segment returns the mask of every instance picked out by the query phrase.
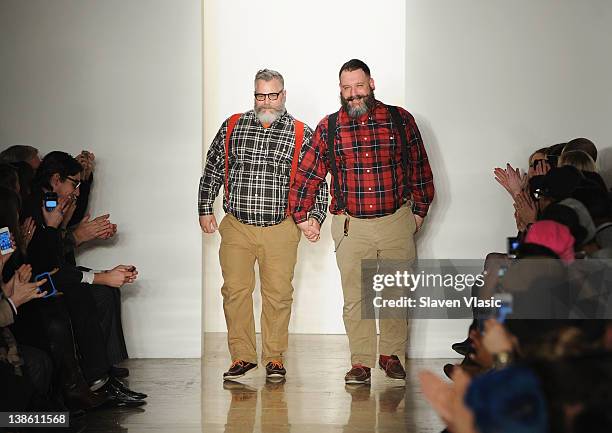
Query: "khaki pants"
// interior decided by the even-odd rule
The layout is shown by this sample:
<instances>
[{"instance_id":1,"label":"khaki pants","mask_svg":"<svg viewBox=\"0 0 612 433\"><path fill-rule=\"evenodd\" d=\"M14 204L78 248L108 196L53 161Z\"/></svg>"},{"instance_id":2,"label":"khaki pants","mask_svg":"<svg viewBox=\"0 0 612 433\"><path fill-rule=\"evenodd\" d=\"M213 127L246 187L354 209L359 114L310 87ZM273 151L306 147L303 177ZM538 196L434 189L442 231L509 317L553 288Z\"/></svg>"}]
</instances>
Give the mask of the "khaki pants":
<instances>
[{"instance_id":1,"label":"khaki pants","mask_svg":"<svg viewBox=\"0 0 612 433\"><path fill-rule=\"evenodd\" d=\"M292 219L288 218L278 225L266 227L260 227L242 224L232 214L226 214L218 228L222 238L219 254L224 283L222 288L223 304L228 332L228 345L232 360L238 359L257 364L255 325L253 311L253 293L255 285L255 277L254 264L258 262L261 285L262 305L261 326L263 346L262 361L266 364L274 359L281 360L288 346L288 328L291 312L293 288L292 282L301 232Z\"/></svg>"},{"instance_id":2,"label":"khaki pants","mask_svg":"<svg viewBox=\"0 0 612 433\"><path fill-rule=\"evenodd\" d=\"M376 366L377 340L375 319L362 319L361 309L364 298L361 288L361 259L375 259L412 260L417 255L413 236L417 226L414 217L409 207L403 206L392 215L369 219L362 219L339 215L333 215L331 232L336 246L336 257L341 276L344 299L343 318L348 337L352 364L360 364L372 368ZM380 334L379 353L385 355L396 355L404 362L408 336L407 320L403 319L382 319L380 323ZM344 236L344 223L349 218L348 236Z\"/></svg>"}]
</instances>

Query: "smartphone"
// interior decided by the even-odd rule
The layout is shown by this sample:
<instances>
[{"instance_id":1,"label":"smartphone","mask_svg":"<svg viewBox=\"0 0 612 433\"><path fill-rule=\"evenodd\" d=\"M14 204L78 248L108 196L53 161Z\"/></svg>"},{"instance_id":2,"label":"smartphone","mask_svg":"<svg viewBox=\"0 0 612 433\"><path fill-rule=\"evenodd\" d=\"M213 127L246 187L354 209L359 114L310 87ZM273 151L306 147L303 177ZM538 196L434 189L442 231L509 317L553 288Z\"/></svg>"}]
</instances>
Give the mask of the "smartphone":
<instances>
[{"instance_id":1,"label":"smartphone","mask_svg":"<svg viewBox=\"0 0 612 433\"><path fill-rule=\"evenodd\" d=\"M10 231L8 227L3 227L5 228L0 229L0 251L1 255L5 255L13 252L14 250L12 246L11 237Z\"/></svg>"},{"instance_id":2,"label":"smartphone","mask_svg":"<svg viewBox=\"0 0 612 433\"><path fill-rule=\"evenodd\" d=\"M58 202L58 197L57 193L53 192L46 192L44 195L44 205L45 209L49 212L53 211L57 206Z\"/></svg>"},{"instance_id":3,"label":"smartphone","mask_svg":"<svg viewBox=\"0 0 612 433\"><path fill-rule=\"evenodd\" d=\"M43 285L38 288L39 293L44 292L48 293L42 298L47 298L53 296L57 296L58 292L55 286L52 278L48 271L46 272L35 276L35 281L40 281L44 279L48 279Z\"/></svg>"},{"instance_id":4,"label":"smartphone","mask_svg":"<svg viewBox=\"0 0 612 433\"><path fill-rule=\"evenodd\" d=\"M507 240L507 254L509 258L516 258L520 243L517 237L508 237Z\"/></svg>"}]
</instances>

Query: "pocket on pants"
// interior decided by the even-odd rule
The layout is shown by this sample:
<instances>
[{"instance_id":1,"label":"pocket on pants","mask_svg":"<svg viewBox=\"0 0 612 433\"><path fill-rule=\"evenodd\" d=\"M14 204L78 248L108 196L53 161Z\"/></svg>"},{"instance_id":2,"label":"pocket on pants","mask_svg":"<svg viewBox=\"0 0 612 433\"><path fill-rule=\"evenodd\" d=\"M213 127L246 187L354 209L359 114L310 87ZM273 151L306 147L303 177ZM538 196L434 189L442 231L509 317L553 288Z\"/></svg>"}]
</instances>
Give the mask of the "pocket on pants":
<instances>
[{"instance_id":1,"label":"pocket on pants","mask_svg":"<svg viewBox=\"0 0 612 433\"><path fill-rule=\"evenodd\" d=\"M344 224L346 217L345 215L334 215L332 218L331 233L334 244L334 250L337 251L344 238Z\"/></svg>"}]
</instances>

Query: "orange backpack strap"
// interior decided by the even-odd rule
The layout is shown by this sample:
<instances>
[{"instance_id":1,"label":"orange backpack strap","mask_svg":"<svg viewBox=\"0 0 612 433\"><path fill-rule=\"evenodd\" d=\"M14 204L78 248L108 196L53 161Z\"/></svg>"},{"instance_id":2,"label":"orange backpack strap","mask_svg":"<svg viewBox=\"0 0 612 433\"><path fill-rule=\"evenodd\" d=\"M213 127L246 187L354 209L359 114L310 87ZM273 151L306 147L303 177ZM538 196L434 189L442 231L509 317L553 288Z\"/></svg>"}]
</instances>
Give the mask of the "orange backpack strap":
<instances>
[{"instance_id":1,"label":"orange backpack strap","mask_svg":"<svg viewBox=\"0 0 612 433\"><path fill-rule=\"evenodd\" d=\"M290 176L289 185L289 189L291 189L297 170L302 145L304 136L304 123L298 120L294 120L295 136L295 146L291 169ZM287 204L287 216L291 215L290 214L289 207Z\"/></svg>"},{"instance_id":2,"label":"orange backpack strap","mask_svg":"<svg viewBox=\"0 0 612 433\"><path fill-rule=\"evenodd\" d=\"M226 203L229 203L229 158L230 138L234 128L242 113L233 114L229 119L225 139L225 180L224 191Z\"/></svg>"}]
</instances>

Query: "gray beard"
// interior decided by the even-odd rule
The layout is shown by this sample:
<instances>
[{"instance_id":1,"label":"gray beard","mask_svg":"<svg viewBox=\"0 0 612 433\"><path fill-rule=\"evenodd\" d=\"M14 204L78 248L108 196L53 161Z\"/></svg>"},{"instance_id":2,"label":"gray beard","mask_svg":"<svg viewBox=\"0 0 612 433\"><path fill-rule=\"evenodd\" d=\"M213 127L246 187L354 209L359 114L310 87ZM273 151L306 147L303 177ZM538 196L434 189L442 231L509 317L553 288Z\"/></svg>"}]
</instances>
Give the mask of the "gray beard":
<instances>
[{"instance_id":1,"label":"gray beard","mask_svg":"<svg viewBox=\"0 0 612 433\"><path fill-rule=\"evenodd\" d=\"M282 116L285 112L285 107L283 106L280 110L268 108L255 108L255 112L259 120L263 124L272 124ZM264 109L269 110L273 111L263 111Z\"/></svg>"},{"instance_id":2,"label":"gray beard","mask_svg":"<svg viewBox=\"0 0 612 433\"><path fill-rule=\"evenodd\" d=\"M361 105L356 107L352 107L348 104L351 99L345 99L341 94L340 96L341 104L347 113L351 118L356 118L361 116L369 111L373 107L375 103L375 99L374 92L372 91L366 96L359 98L364 103ZM352 99L357 99L356 97Z\"/></svg>"}]
</instances>

